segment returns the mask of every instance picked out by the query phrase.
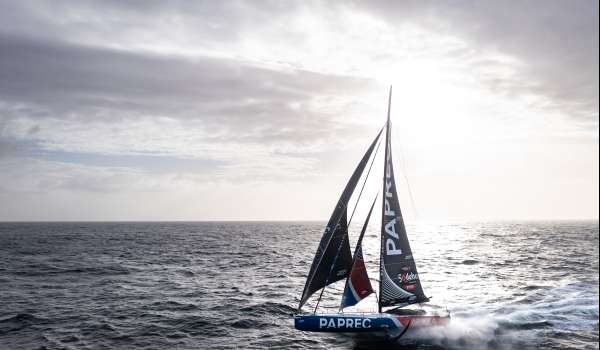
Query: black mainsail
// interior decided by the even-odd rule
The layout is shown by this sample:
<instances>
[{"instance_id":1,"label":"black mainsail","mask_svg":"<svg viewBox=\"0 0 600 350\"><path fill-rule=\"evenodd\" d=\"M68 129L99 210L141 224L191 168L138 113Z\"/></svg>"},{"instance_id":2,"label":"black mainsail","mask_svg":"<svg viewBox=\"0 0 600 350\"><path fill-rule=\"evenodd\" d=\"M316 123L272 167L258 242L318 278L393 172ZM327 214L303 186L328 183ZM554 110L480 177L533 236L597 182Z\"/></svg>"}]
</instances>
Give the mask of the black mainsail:
<instances>
[{"instance_id":1,"label":"black mainsail","mask_svg":"<svg viewBox=\"0 0 600 350\"><path fill-rule=\"evenodd\" d=\"M347 223L347 209L348 203L375 147L383 129L378 134L355 169L339 199L326 227L311 266L298 308L299 309L303 306L312 294L325 286L346 278L348 275L352 265L352 256L349 243Z\"/></svg>"},{"instance_id":2,"label":"black mainsail","mask_svg":"<svg viewBox=\"0 0 600 350\"><path fill-rule=\"evenodd\" d=\"M386 126L386 139L383 189L381 238L380 269L380 283L379 312L383 306L406 305L428 301L420 283L417 270L408 239L397 195L391 151L391 131L390 114L392 89L390 88L388 107L388 120Z\"/></svg>"}]
</instances>

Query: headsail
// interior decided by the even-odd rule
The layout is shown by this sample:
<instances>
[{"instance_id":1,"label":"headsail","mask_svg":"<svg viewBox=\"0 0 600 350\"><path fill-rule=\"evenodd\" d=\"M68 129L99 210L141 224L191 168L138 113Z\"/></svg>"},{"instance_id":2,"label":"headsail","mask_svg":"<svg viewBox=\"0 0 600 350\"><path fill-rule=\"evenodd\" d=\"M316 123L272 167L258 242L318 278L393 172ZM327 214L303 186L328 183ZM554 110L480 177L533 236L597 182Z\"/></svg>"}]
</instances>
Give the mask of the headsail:
<instances>
[{"instance_id":1,"label":"headsail","mask_svg":"<svg viewBox=\"0 0 600 350\"><path fill-rule=\"evenodd\" d=\"M363 257L362 248L362 241L368 225L370 217L377 199L375 198L366 219L360 234L355 250L351 271L348 277L343 294L340 309L355 305L360 301L372 293L375 293L370 282Z\"/></svg>"},{"instance_id":2,"label":"headsail","mask_svg":"<svg viewBox=\"0 0 600 350\"><path fill-rule=\"evenodd\" d=\"M347 277L352 263L352 257L348 238L347 221L347 205L380 136L383 128L378 134L358 164L337 203L326 227L311 266L298 308L300 309L314 292L330 284L343 279Z\"/></svg>"},{"instance_id":3,"label":"headsail","mask_svg":"<svg viewBox=\"0 0 600 350\"><path fill-rule=\"evenodd\" d=\"M388 121L386 127L386 139L383 198L381 237L380 290L379 305L380 311L382 306L404 305L429 301L422 289L408 239L398 199L395 182L391 150L391 140L390 136L391 128L389 117L389 105L388 107ZM391 87L390 89L390 105L391 103Z\"/></svg>"}]
</instances>

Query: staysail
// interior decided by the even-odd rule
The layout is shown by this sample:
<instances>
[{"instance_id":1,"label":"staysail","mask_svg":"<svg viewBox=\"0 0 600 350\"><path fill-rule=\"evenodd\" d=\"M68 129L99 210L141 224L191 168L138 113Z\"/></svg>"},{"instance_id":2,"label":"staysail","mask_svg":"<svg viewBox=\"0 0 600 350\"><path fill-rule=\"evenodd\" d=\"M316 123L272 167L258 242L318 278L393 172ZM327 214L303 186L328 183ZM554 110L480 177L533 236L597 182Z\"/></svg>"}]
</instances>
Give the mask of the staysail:
<instances>
[{"instance_id":1,"label":"staysail","mask_svg":"<svg viewBox=\"0 0 600 350\"><path fill-rule=\"evenodd\" d=\"M383 199L381 237L380 288L379 307L380 311L382 306L406 305L428 301L421 286L417 270L408 239L397 195L391 152L391 126L389 117L391 101L391 87L390 89L390 99L388 107L388 121L386 125L386 139L383 193Z\"/></svg>"},{"instance_id":2,"label":"staysail","mask_svg":"<svg viewBox=\"0 0 600 350\"><path fill-rule=\"evenodd\" d=\"M374 292L371 284L369 278L364 261L362 250L362 243L376 200L375 198L367 216L356 245L351 271L348 277L343 294L340 309L355 305L360 301L369 295Z\"/></svg>"},{"instance_id":3,"label":"staysail","mask_svg":"<svg viewBox=\"0 0 600 350\"><path fill-rule=\"evenodd\" d=\"M311 266L298 308L301 308L313 293L329 284L339 281L347 277L352 263L352 257L349 242L347 224L347 205L375 147L383 129L378 134L366 152L354 171L336 205L323 234Z\"/></svg>"}]
</instances>

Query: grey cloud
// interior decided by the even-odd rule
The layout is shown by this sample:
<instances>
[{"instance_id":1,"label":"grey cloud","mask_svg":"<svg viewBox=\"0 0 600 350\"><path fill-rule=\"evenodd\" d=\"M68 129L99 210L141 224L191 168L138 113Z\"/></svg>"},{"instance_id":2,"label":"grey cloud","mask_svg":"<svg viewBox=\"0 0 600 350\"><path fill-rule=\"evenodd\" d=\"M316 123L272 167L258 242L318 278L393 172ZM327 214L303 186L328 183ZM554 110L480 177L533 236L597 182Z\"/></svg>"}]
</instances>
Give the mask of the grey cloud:
<instances>
[{"instance_id":1,"label":"grey cloud","mask_svg":"<svg viewBox=\"0 0 600 350\"><path fill-rule=\"evenodd\" d=\"M22 184L20 191L38 191L43 188L97 191L114 191L136 179L136 172L160 173L146 163L152 163L163 168L166 173L193 173L204 176L189 181L205 181L207 176L230 179L235 176L244 180L304 176L298 169L308 170L314 166L315 159L297 161L293 155L279 154L277 150L293 150L319 142L336 143L336 134L351 135L365 132L337 120L340 116L317 111L311 107L314 97L334 97L340 94L354 95L374 83L364 79L320 74L299 70L278 70L262 68L245 61L204 57L188 58L87 46L31 37L0 35L0 125L0 156L12 169L12 176L7 183L19 183L19 178L29 179L32 185ZM229 153L231 144L259 146L252 151L259 158L245 160L239 169L228 171L228 156L223 162L219 155L198 154L198 158L207 156L212 165L193 168L180 166L192 162L177 157L187 157L156 145L143 149L122 149L116 154L104 155L85 154L76 146L46 149L45 128L51 127L55 120L65 120L78 131L89 121L110 126L137 119L151 121L158 116L181 120L191 129L199 125L208 133L191 142L208 143ZM23 129L24 139L16 139L7 133L8 125L21 119L33 120L34 124ZM29 169L24 163L36 159L58 163L51 173L35 168ZM104 143L122 144L117 137L126 137L126 133L111 135L98 131L95 142L102 134ZM177 137L171 130L161 130L160 138ZM260 164L267 156L274 165ZM132 169L114 169L127 163ZM140 159L148 151L148 159ZM238 162L244 155L236 155Z\"/></svg>"},{"instance_id":2,"label":"grey cloud","mask_svg":"<svg viewBox=\"0 0 600 350\"><path fill-rule=\"evenodd\" d=\"M410 22L417 23L427 28L459 37L473 43L475 47L509 54L522 61L523 66L516 76L499 79L495 77L487 79L489 86L499 92L510 94L537 93L547 97L550 102L545 107L560 110L584 122L598 124L598 61L599 57L598 14L598 1L498 1L370 1L353 3L356 7L368 11L394 25ZM490 62L470 62L484 69L494 67L498 63ZM469 52L456 52L468 61L471 56Z\"/></svg>"},{"instance_id":3,"label":"grey cloud","mask_svg":"<svg viewBox=\"0 0 600 350\"><path fill-rule=\"evenodd\" d=\"M160 182L149 178L148 173L131 168L117 167L102 167L72 164L61 162L49 162L37 159L16 157L7 159L0 163L0 194L32 194L47 193L58 190L82 191L104 193L129 190L133 188L148 191L160 190Z\"/></svg>"},{"instance_id":4,"label":"grey cloud","mask_svg":"<svg viewBox=\"0 0 600 350\"><path fill-rule=\"evenodd\" d=\"M154 40L172 42L181 47L218 51L236 46L243 41L245 34L254 33L266 24L279 21L279 25L285 25L285 17L302 9L313 10L328 6L352 6L361 11L365 10L396 26L410 21L429 29L466 39L474 44L475 51L455 53L475 68L491 89L509 95L534 93L549 97L544 107L563 111L583 121L598 123L598 1L552 1L532 0L524 2L456 1L357 1L352 5L338 5L299 2L259 1L250 2L238 1L219 2L211 1L155 1L133 2L111 1L54 1L50 3L26 1L3 2L0 14L0 32L9 35L37 37L52 42L57 40L80 44L89 43L100 46L118 45L122 47ZM499 63L472 59L480 48L512 54L524 63L517 76L499 78L488 71L497 67ZM169 92L185 95L185 91L201 94L185 84L179 85L186 90L176 89L166 81L164 96L169 96ZM184 69L169 69L164 72L182 83L182 76L190 73ZM114 79L131 93L143 93L143 87ZM121 63L130 79L140 72L135 65ZM285 32L288 39L301 45L303 38L302 33ZM202 74L213 72L222 73L219 69L212 69L209 62L202 60ZM133 100L111 98L111 104L136 104ZM204 105L204 111L218 113L219 106ZM178 35L178 28L186 28L188 35ZM210 88L223 96L219 84ZM260 102L243 107L260 109ZM239 75L249 74L246 69L239 69ZM163 109L169 105L168 101L161 101ZM275 113L290 112L276 109ZM237 79L229 74L224 78ZM82 99L81 104L86 104L88 100ZM190 79L199 75L192 73Z\"/></svg>"},{"instance_id":5,"label":"grey cloud","mask_svg":"<svg viewBox=\"0 0 600 350\"><path fill-rule=\"evenodd\" d=\"M303 5L301 2L261 1L178 1L101 1L85 0L81 1L61 0L46 2L24 0L19 2L0 1L0 32L8 35L29 36L47 40L57 40L80 44L84 43L99 46L139 47L139 44L149 44L165 43L202 49L209 51L219 50L228 45L237 45L246 33L266 23L272 23L274 18L287 16ZM296 34L292 40L302 40L302 34Z\"/></svg>"},{"instance_id":6,"label":"grey cloud","mask_svg":"<svg viewBox=\"0 0 600 350\"><path fill-rule=\"evenodd\" d=\"M308 143L328 136L328 130L345 126L332 122L335 117L309 108L312 97L371 89L369 80L320 74L299 70L284 71L262 68L241 60L204 57L188 58L106 48L114 44L126 49L130 39L152 41L158 29L184 27L193 29L194 35L188 38L194 46L209 50L224 43L234 46L249 32L272 19L280 19L301 8L319 8L314 4L295 2L164 2L156 1L134 2L58 1L50 3L21 1L1 3L0 20L0 100L3 118L26 116L102 120L113 122L123 118L162 116L195 120L207 127L215 138L227 138L235 131L236 139L245 142L263 142L289 140ZM598 125L598 3L580 1L573 4L555 1L503 2L426 2L418 1L383 2L358 2L350 6L369 11L395 25L412 21L430 29L465 38L476 44L472 49L451 53L464 60L495 92L510 95L533 93L548 97L545 108L561 110L581 120ZM517 75L501 77L490 71L503 63L476 59L478 47L512 54L525 63ZM177 30L169 30L158 38L178 40ZM292 40L302 41L301 34Z\"/></svg>"},{"instance_id":7,"label":"grey cloud","mask_svg":"<svg viewBox=\"0 0 600 350\"><path fill-rule=\"evenodd\" d=\"M180 192L176 196L184 208L190 201L189 189L197 189L192 201L204 202L228 212L231 196L264 198L264 188L247 183L265 181L278 192L325 204L329 189L342 185L360 153L372 131L345 122L344 110L357 110L345 96L361 96L364 90L383 89L370 80L289 69L267 68L234 56L247 41L287 40L302 49L310 46L301 27L287 30L286 21L298 14L309 17L314 9L334 16L338 14L331 6L354 6L398 26L410 21L428 29L467 40L467 49L449 53L466 63L498 93L515 95L533 93L548 96L548 109L558 109L592 124L598 120L598 2L550 2L402 1L347 3L259 1L29 1L0 1L0 193L3 218L38 217L100 218L113 207L122 212L111 218L127 218L151 197L150 202L165 202L165 193L147 198L138 194L150 191ZM589 166L574 167L567 154L532 168L549 178L532 178L535 183L552 184L554 180L571 180L571 173L553 172L549 164L589 175ZM523 63L516 75L500 77L492 71L504 62L482 59L481 51L508 53ZM435 149L440 158L424 155L434 170L444 169L444 157L452 151ZM578 148L560 148L597 158L597 128L595 149L590 150L588 139ZM407 52L417 59L439 56L434 44L417 52ZM370 52L374 64L393 62L399 55ZM147 51L177 52L190 47L194 53L186 57L152 54ZM451 188L455 183L436 178L439 188ZM590 198L587 184L581 192L573 191L575 197ZM314 102L331 99L335 112ZM299 62L278 62L280 67L301 67ZM345 143L336 150L319 144ZM265 218L278 200L265 205ZM230 55L228 59L203 56L206 52L215 55ZM468 195L478 196L467 186L459 187ZM525 153L527 145L518 144L517 154ZM588 184L597 184L597 176L591 176ZM156 218L168 219L171 214L161 213ZM226 185L216 189L214 184L222 180ZM93 145L76 153L77 146ZM62 145L56 139L72 137ZM9 133L18 129L21 139ZM55 203L71 204L66 210ZM515 183L525 193L531 189ZM427 189L435 182L424 182ZM162 116L169 121L156 122ZM196 137L196 131L208 131ZM431 198L440 198L435 190ZM108 198L104 194L121 196Z\"/></svg>"},{"instance_id":8,"label":"grey cloud","mask_svg":"<svg viewBox=\"0 0 600 350\"><path fill-rule=\"evenodd\" d=\"M20 150L19 145L18 143L7 139L4 139L0 137L0 159L18 154Z\"/></svg>"},{"instance_id":9,"label":"grey cloud","mask_svg":"<svg viewBox=\"0 0 600 350\"><path fill-rule=\"evenodd\" d=\"M8 158L25 154L30 150L32 145L30 142L16 139L11 137L5 137L7 126L7 118L3 118L0 110L0 160Z\"/></svg>"},{"instance_id":10,"label":"grey cloud","mask_svg":"<svg viewBox=\"0 0 600 350\"><path fill-rule=\"evenodd\" d=\"M362 79L313 73L305 71L281 71L257 67L249 63L230 59L200 58L188 59L180 57L126 52L117 50L68 44L13 36L0 38L0 80L0 101L15 108L4 107L3 116L43 118L44 117L116 121L120 118L159 116L197 120L213 130L237 130L238 140L271 140L297 138L298 141L308 141L325 136L327 128L334 128L332 116L306 109L315 96L332 95L351 91L356 92L369 87L372 82Z\"/></svg>"}]
</instances>

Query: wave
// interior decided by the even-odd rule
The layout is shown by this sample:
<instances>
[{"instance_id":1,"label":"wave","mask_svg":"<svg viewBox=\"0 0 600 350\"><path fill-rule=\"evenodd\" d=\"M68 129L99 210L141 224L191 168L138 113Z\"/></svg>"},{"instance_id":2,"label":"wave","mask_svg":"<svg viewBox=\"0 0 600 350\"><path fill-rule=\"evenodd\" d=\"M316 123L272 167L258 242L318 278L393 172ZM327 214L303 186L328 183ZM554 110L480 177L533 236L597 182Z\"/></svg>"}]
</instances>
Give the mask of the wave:
<instances>
[{"instance_id":1,"label":"wave","mask_svg":"<svg viewBox=\"0 0 600 350\"><path fill-rule=\"evenodd\" d=\"M0 319L0 323L19 322L36 323L48 321L44 318L38 317L32 314L26 313L19 313L14 316L2 319Z\"/></svg>"},{"instance_id":2,"label":"wave","mask_svg":"<svg viewBox=\"0 0 600 350\"><path fill-rule=\"evenodd\" d=\"M540 321L534 322L499 322L501 329L506 330L527 330L547 328L552 327L554 323L544 320Z\"/></svg>"},{"instance_id":3,"label":"wave","mask_svg":"<svg viewBox=\"0 0 600 350\"><path fill-rule=\"evenodd\" d=\"M243 329L263 329L268 327L272 325L272 324L255 320L249 319L240 319L230 324L232 328Z\"/></svg>"},{"instance_id":4,"label":"wave","mask_svg":"<svg viewBox=\"0 0 600 350\"><path fill-rule=\"evenodd\" d=\"M2 319L0 319L0 335L6 334L10 332L14 332L28 327L33 325L46 324L50 321L49 320L41 317L36 316L32 314L26 313L18 313L16 315Z\"/></svg>"},{"instance_id":5,"label":"wave","mask_svg":"<svg viewBox=\"0 0 600 350\"><path fill-rule=\"evenodd\" d=\"M76 275L81 274L86 274L99 276L110 275L128 275L132 273L132 269L124 267L120 265L93 266L87 267L65 268L48 264L34 264L29 266L24 270L15 270L11 273L18 276L30 276L34 277L38 276L59 275L65 274L66 275L72 274Z\"/></svg>"},{"instance_id":6,"label":"wave","mask_svg":"<svg viewBox=\"0 0 600 350\"><path fill-rule=\"evenodd\" d=\"M191 336L216 337L226 336L230 332L228 328L224 326L222 321L198 316L186 317L169 323L172 332L174 330Z\"/></svg>"},{"instance_id":7,"label":"wave","mask_svg":"<svg viewBox=\"0 0 600 350\"><path fill-rule=\"evenodd\" d=\"M179 269L175 271L175 272L185 277L194 277L197 275L194 272L188 269Z\"/></svg>"},{"instance_id":8,"label":"wave","mask_svg":"<svg viewBox=\"0 0 600 350\"><path fill-rule=\"evenodd\" d=\"M303 289L315 246L322 234L321 227L301 225L283 232L279 226L252 224L252 234L246 224L92 224L80 229L71 225L40 225L33 230L24 226L0 228L0 349L60 349L101 347L106 349L301 348L398 349L398 345L374 336L305 333L294 330L292 315L296 310L295 300ZM571 234L561 225L526 225L464 226L456 232L434 227L425 234L412 236L427 292L451 310L452 320L447 326L426 330L411 329L401 341L404 348L417 350L468 349L502 350L515 349L597 349L598 329L598 227L594 222L591 236L580 233L587 224L574 227ZM327 289L322 303L325 309L337 310L342 282ZM370 261L377 265L378 240L364 250ZM539 234L528 234L532 226L541 227ZM501 234L494 236L485 236L488 232Z\"/></svg>"},{"instance_id":9,"label":"wave","mask_svg":"<svg viewBox=\"0 0 600 350\"><path fill-rule=\"evenodd\" d=\"M282 315L289 316L294 313L296 309L285 304L272 302L264 302L266 303L257 304L241 308L240 311L250 314L259 316L266 315Z\"/></svg>"},{"instance_id":10,"label":"wave","mask_svg":"<svg viewBox=\"0 0 600 350\"><path fill-rule=\"evenodd\" d=\"M466 259L468 260L463 260L461 263L461 264L466 265L474 265L479 263L479 261L478 260L470 259Z\"/></svg>"},{"instance_id":11,"label":"wave","mask_svg":"<svg viewBox=\"0 0 600 350\"><path fill-rule=\"evenodd\" d=\"M188 311L200 309L197 305L190 303L183 303L170 300L172 301L158 301L151 304L152 309L158 311Z\"/></svg>"}]
</instances>

